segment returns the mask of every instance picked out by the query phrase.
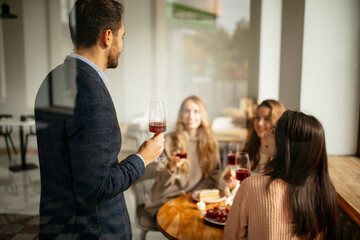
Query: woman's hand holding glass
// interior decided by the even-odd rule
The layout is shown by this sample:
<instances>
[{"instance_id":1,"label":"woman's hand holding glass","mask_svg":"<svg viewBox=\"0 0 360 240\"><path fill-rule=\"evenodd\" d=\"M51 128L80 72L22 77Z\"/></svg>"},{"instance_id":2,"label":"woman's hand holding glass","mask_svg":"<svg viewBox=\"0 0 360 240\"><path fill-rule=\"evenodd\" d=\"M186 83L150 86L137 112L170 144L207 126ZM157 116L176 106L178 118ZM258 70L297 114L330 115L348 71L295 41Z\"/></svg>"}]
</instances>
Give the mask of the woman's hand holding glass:
<instances>
[{"instance_id":1,"label":"woman's hand holding glass","mask_svg":"<svg viewBox=\"0 0 360 240\"><path fill-rule=\"evenodd\" d=\"M182 174L183 176L188 170L188 166L187 153L177 152L175 152L168 160L168 170L173 173L175 173L176 178L180 178Z\"/></svg>"},{"instance_id":2,"label":"woman's hand holding glass","mask_svg":"<svg viewBox=\"0 0 360 240\"><path fill-rule=\"evenodd\" d=\"M229 168L229 170L224 176L224 178L223 178L226 184L226 186L228 186L230 190L234 189L237 183L236 177L235 174L235 169L231 168Z\"/></svg>"}]
</instances>

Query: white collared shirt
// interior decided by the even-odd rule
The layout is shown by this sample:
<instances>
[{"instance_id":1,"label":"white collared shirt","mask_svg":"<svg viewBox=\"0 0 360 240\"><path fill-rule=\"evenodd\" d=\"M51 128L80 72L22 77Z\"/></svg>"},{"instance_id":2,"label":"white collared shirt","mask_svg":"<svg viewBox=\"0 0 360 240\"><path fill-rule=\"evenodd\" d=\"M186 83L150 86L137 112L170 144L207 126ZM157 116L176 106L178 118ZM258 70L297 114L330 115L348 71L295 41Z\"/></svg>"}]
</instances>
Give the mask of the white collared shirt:
<instances>
[{"instance_id":1,"label":"white collared shirt","mask_svg":"<svg viewBox=\"0 0 360 240\"><path fill-rule=\"evenodd\" d=\"M88 59L80 55L73 52L69 54L71 55L70 56L78 59L86 63L92 67L99 75L105 84L108 82L108 79L104 72L94 63Z\"/></svg>"}]
</instances>

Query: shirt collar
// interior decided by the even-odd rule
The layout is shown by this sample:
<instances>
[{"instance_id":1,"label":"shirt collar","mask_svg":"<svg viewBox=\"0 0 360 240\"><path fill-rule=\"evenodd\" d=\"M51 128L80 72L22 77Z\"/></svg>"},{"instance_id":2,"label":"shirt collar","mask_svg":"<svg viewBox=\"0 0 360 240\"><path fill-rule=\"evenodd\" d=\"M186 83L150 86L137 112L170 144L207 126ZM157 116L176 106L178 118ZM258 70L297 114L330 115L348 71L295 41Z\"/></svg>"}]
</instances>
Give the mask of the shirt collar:
<instances>
[{"instance_id":1,"label":"shirt collar","mask_svg":"<svg viewBox=\"0 0 360 240\"><path fill-rule=\"evenodd\" d=\"M71 55L70 56L80 60L86 63L92 67L94 69L95 69L103 81L105 85L108 81L108 79L104 72L95 64L88 59L80 55L73 52L69 54Z\"/></svg>"}]
</instances>

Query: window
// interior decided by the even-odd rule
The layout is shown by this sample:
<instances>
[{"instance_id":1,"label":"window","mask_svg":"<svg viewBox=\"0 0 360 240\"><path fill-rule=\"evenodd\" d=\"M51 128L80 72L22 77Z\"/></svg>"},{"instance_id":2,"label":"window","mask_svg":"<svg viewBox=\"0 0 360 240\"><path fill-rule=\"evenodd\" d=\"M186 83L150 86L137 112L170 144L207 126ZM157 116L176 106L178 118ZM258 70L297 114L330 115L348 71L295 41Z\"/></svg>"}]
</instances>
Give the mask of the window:
<instances>
[{"instance_id":1,"label":"window","mask_svg":"<svg viewBox=\"0 0 360 240\"><path fill-rule=\"evenodd\" d=\"M224 114L222 110L228 107L239 108L240 97L247 97L248 66L249 56L249 40L250 0L197 1L174 0L167 2L166 13L168 60L167 79L169 79L171 96L169 105L176 106L187 96L194 94L200 97L205 103L209 112L210 119ZM169 116L177 116L177 109L173 109Z\"/></svg>"}]
</instances>

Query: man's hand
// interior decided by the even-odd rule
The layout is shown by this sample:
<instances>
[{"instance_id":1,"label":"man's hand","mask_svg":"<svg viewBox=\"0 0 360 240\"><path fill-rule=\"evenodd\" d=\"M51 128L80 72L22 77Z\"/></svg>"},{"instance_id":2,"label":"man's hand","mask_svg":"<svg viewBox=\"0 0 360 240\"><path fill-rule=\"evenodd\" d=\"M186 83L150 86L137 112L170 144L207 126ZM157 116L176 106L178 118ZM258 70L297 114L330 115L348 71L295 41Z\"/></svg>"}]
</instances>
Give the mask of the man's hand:
<instances>
[{"instance_id":1,"label":"man's hand","mask_svg":"<svg viewBox=\"0 0 360 240\"><path fill-rule=\"evenodd\" d=\"M137 153L138 154L140 154L143 158L146 166L150 163L154 161L163 151L164 147L164 135L161 133L151 138L146 140L140 147Z\"/></svg>"}]
</instances>

